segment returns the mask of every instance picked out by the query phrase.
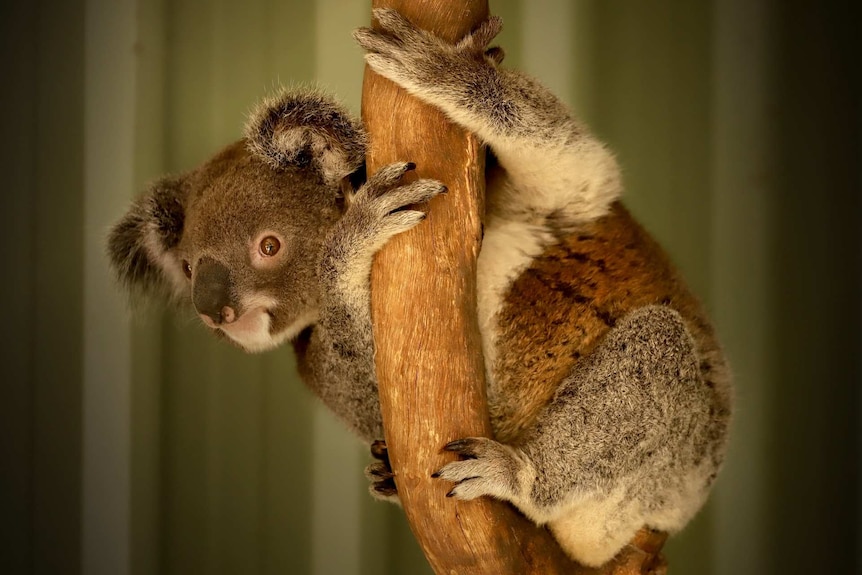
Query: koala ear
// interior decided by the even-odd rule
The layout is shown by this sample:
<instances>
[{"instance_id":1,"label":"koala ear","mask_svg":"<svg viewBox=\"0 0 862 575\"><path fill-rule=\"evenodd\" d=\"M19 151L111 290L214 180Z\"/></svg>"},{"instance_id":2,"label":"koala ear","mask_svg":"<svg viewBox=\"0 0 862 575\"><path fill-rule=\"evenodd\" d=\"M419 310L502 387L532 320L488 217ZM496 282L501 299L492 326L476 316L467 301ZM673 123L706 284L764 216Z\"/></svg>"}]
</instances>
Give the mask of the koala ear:
<instances>
[{"instance_id":1,"label":"koala ear","mask_svg":"<svg viewBox=\"0 0 862 575\"><path fill-rule=\"evenodd\" d=\"M363 165L367 140L366 134L359 120L353 118L348 111L329 97L317 91L282 91L274 97L264 100L250 116L246 128L246 136L250 150L276 170L292 166L299 167L311 166L318 171L327 185L335 186Z\"/></svg>"},{"instance_id":2,"label":"koala ear","mask_svg":"<svg viewBox=\"0 0 862 575\"><path fill-rule=\"evenodd\" d=\"M182 178L166 178L156 183L143 195L134 202L126 214L110 231L107 242L107 251L111 266L119 281L133 294L179 296L189 291L181 263L174 250L182 236L185 214L184 206L186 195Z\"/></svg>"}]
</instances>

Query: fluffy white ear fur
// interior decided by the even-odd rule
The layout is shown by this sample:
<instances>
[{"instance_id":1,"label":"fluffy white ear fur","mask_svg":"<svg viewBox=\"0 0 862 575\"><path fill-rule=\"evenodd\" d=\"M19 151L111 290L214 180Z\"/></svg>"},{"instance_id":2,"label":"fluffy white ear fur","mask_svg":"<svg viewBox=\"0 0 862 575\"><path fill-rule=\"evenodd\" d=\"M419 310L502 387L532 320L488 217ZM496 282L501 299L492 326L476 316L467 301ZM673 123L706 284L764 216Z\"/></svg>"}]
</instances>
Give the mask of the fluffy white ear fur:
<instances>
[{"instance_id":1,"label":"fluffy white ear fur","mask_svg":"<svg viewBox=\"0 0 862 575\"><path fill-rule=\"evenodd\" d=\"M275 169L310 166L318 170L327 185L337 185L344 178L358 169L364 162L367 138L360 121L352 117L348 111L329 96L315 90L284 90L274 96L263 100L250 115L245 132L249 149Z\"/></svg>"},{"instance_id":2,"label":"fluffy white ear fur","mask_svg":"<svg viewBox=\"0 0 862 575\"><path fill-rule=\"evenodd\" d=\"M166 178L155 183L148 191L134 202L128 212L110 231L107 244L107 252L113 270L117 277L132 293L165 295L169 297L178 297L187 292L187 281L183 273L181 265L173 249L180 240L184 223L184 201L185 193L182 178Z\"/></svg>"}]
</instances>

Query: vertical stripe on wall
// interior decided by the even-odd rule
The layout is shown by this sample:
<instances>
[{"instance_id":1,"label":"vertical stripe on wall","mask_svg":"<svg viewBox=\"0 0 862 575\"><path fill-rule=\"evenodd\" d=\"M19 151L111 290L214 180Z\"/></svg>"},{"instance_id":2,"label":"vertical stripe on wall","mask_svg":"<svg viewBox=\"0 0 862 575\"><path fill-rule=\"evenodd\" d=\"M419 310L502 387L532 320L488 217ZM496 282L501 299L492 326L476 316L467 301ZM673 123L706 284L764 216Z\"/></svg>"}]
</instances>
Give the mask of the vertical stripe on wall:
<instances>
[{"instance_id":1,"label":"vertical stripe on wall","mask_svg":"<svg viewBox=\"0 0 862 575\"><path fill-rule=\"evenodd\" d=\"M0 572L79 573L81 568L81 441L83 282L83 150L83 2L42 1L26 3L3 3L0 42L4 74L2 158L4 185L0 215L3 272L0 284L4 318L0 367Z\"/></svg>"},{"instance_id":2,"label":"vertical stripe on wall","mask_svg":"<svg viewBox=\"0 0 862 575\"><path fill-rule=\"evenodd\" d=\"M523 7L521 14L522 43L521 50L522 69L537 78L566 104L572 105L572 77L573 67L572 35L570 30L574 12L574 4L568 0L532 0Z\"/></svg>"},{"instance_id":3,"label":"vertical stripe on wall","mask_svg":"<svg viewBox=\"0 0 862 575\"><path fill-rule=\"evenodd\" d=\"M581 0L572 3L568 32L571 37L571 81L572 105L575 115L589 122L597 116L597 102L600 97L593 81L597 74L595 67L598 61L595 51L599 45L596 37L595 20L596 5L594 1Z\"/></svg>"},{"instance_id":4,"label":"vertical stripe on wall","mask_svg":"<svg viewBox=\"0 0 862 575\"><path fill-rule=\"evenodd\" d=\"M775 392L769 332L775 310L769 295L775 288L768 249L774 232L773 209L776 188L773 143L770 137L768 105L772 98L770 66L773 59L770 1L733 0L715 3L715 31L713 37L713 65L715 72L712 129L713 149L711 217L712 244L711 257L711 300L718 330L726 340L736 378L738 404L729 456L714 495L717 504L714 517L715 575L771 572L766 536L768 505L768 423L772 419L771 394Z\"/></svg>"},{"instance_id":5,"label":"vertical stripe on wall","mask_svg":"<svg viewBox=\"0 0 862 575\"><path fill-rule=\"evenodd\" d=\"M125 575L129 570L130 514L130 333L128 320L124 318L124 303L107 268L104 243L107 228L122 211L132 195L134 176L135 141L134 134L135 90L135 3L88 0L86 4L85 69L85 164L84 263L85 295L84 303L83 500L83 572L95 575Z\"/></svg>"},{"instance_id":6,"label":"vertical stripe on wall","mask_svg":"<svg viewBox=\"0 0 862 575\"><path fill-rule=\"evenodd\" d=\"M0 258L4 263L4 279L0 284L0 301L8 303L5 320L12 329L5 329L0 337L0 378L2 382L3 399L0 403L0 572L23 573L32 570L36 535L34 516L34 474L35 414L32 366L34 342L33 315L36 298L33 292L33 264L36 255L32 239L35 210L35 183L38 140L35 135L37 78L38 2L5 3L0 4L0 61L7 83L18 88L0 90L0 109L15 112L5 114L3 127L16 137L0 137L0 165L4 174L6 191L0 197Z\"/></svg>"},{"instance_id":7,"label":"vertical stripe on wall","mask_svg":"<svg viewBox=\"0 0 862 575\"><path fill-rule=\"evenodd\" d=\"M30 361L33 408L33 533L32 568L35 573L79 572L81 568L81 452L82 352L81 334L83 319L83 182L84 14L84 1L47 0L37 3L38 27L35 46L37 59L34 63L37 81L34 97L36 114L31 129L34 135L33 189L18 192L32 194L33 204L27 241L32 243L32 258L27 267L30 271L34 306L30 310Z\"/></svg>"},{"instance_id":8,"label":"vertical stripe on wall","mask_svg":"<svg viewBox=\"0 0 862 575\"><path fill-rule=\"evenodd\" d=\"M775 4L775 58L770 67L775 83L768 114L776 161L777 200L769 206L776 219L768 253L775 284L769 299L776 310L771 335L775 390L770 397L773 407L769 430L768 509L767 539L774 572L850 573L855 559L855 534L860 528L855 512L860 486L859 462L854 459L860 375L855 355L862 333L855 321L862 301L859 282L860 250L857 231L862 223L859 163L862 153L860 135L860 21L851 2L827 2L802 5L786 2Z\"/></svg>"}]
</instances>

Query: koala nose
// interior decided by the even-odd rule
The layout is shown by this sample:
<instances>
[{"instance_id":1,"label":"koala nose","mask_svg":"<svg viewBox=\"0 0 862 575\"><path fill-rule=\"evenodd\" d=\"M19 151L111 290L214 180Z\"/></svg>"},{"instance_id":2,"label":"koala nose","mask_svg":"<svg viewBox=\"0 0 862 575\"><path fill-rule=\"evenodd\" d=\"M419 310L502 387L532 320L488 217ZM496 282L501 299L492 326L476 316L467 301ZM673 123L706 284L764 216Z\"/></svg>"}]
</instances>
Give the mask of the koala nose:
<instances>
[{"instance_id":1,"label":"koala nose","mask_svg":"<svg viewBox=\"0 0 862 575\"><path fill-rule=\"evenodd\" d=\"M213 325L219 325L223 323L231 323L236 320L235 306L231 303L231 287L230 274L228 268L222 264L210 258L202 258L198 264L192 291L192 299L197 312L211 321Z\"/></svg>"}]
</instances>

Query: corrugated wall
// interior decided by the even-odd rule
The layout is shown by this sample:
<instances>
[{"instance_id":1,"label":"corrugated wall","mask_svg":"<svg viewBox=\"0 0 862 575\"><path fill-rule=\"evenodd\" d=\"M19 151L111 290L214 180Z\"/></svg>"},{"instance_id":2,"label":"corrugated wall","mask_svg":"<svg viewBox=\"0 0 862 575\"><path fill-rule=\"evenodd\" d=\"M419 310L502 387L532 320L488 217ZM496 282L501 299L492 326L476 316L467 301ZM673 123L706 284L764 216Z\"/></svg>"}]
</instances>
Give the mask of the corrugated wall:
<instances>
[{"instance_id":1,"label":"corrugated wall","mask_svg":"<svg viewBox=\"0 0 862 575\"><path fill-rule=\"evenodd\" d=\"M0 573L288 573L377 575L429 572L398 509L370 501L361 472L368 454L299 384L288 349L249 357L210 337L194 318L142 309L131 319L108 274L100 246L106 229L132 196L161 174L188 169L240 135L245 113L278 84L318 82L358 112L363 63L348 34L368 19L368 1L207 0L42 0L1 7L3 172L7 179L0 212L0 305L5 312L0 377ZM851 573L859 564L860 328L860 159L856 25L838 0L803 9L769 0L712 2L592 0L491 0L492 11L504 16L507 64L528 70L554 88L616 150L625 171L628 204L665 245L712 311L737 373L739 407L730 459L709 506L669 547L672 574Z\"/></svg>"},{"instance_id":2,"label":"corrugated wall","mask_svg":"<svg viewBox=\"0 0 862 575\"><path fill-rule=\"evenodd\" d=\"M83 235L84 187L83 110L84 88L84 1L46 0L27 3L1 3L0 8L0 61L2 65L0 163L4 177L0 205L0 297L4 325L0 332L0 541L0 573L58 573L67 567L79 570L82 505L82 371L84 304L84 256Z\"/></svg>"}]
</instances>

